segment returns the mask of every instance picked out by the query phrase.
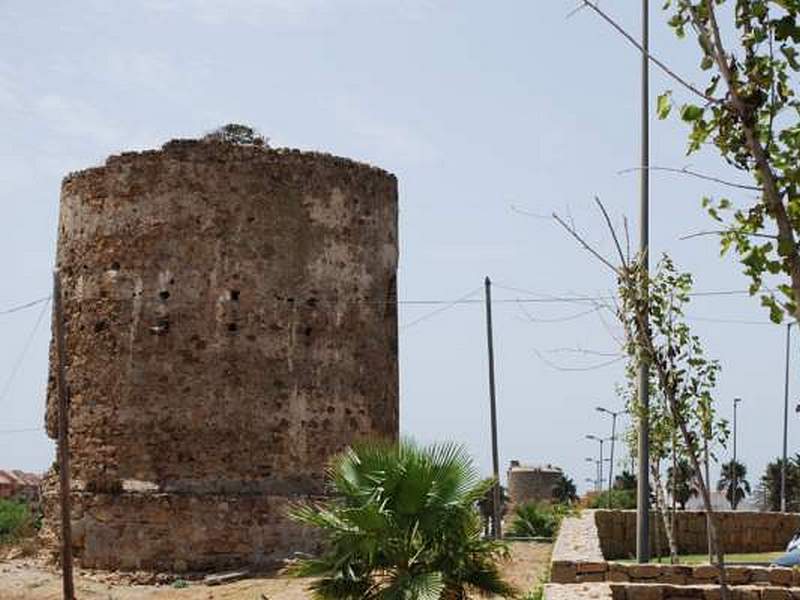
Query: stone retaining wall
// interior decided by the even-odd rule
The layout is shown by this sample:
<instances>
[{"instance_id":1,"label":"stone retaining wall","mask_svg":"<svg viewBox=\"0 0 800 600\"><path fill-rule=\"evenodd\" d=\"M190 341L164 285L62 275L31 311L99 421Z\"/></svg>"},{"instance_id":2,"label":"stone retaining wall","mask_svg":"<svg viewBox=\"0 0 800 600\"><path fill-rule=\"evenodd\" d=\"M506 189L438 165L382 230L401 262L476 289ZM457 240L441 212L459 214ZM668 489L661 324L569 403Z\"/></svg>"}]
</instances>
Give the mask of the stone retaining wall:
<instances>
[{"instance_id":1,"label":"stone retaining wall","mask_svg":"<svg viewBox=\"0 0 800 600\"><path fill-rule=\"evenodd\" d=\"M787 513L735 512L728 511L716 513L717 522L723 550L727 552L752 553L779 551L784 549L794 533L800 528L800 514ZM636 547L636 511L596 510L594 515L601 548L606 559L627 558L634 556ZM677 515L676 536L679 554L701 554L707 552L706 516L702 511L679 511ZM654 514L651 523L651 553L655 554L658 540L664 553L668 553L668 545L660 516Z\"/></svg>"},{"instance_id":2,"label":"stone retaining wall","mask_svg":"<svg viewBox=\"0 0 800 600\"><path fill-rule=\"evenodd\" d=\"M709 565L628 564L607 559L634 552L631 538L635 532L635 513L631 511L584 511L581 515L564 519L552 556L551 581L557 584L588 584L600 582L684 586L715 586L718 582L718 569ZM761 552L781 550L797 525L800 515L791 514L738 512L719 514L723 529L723 543L727 544L728 551ZM800 587L800 572L793 569L752 565L733 565L726 568L728 583L738 587L753 585L781 588L788 594L788 588ZM697 532L691 529L705 523L703 513L687 512L678 521L679 531L689 531L684 543L679 545L680 552L702 553L707 549L697 541ZM705 528L700 531L704 541Z\"/></svg>"}]
</instances>

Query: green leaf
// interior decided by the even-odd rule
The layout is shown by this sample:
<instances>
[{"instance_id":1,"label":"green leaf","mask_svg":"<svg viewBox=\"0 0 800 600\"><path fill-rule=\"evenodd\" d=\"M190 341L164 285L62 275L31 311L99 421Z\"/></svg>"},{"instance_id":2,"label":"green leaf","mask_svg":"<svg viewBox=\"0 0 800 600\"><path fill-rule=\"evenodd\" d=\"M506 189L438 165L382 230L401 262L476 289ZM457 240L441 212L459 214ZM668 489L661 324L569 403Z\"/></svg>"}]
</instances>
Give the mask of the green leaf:
<instances>
[{"instance_id":1,"label":"green leaf","mask_svg":"<svg viewBox=\"0 0 800 600\"><path fill-rule=\"evenodd\" d=\"M672 108L671 97L672 92L669 90L658 96L657 103L657 114L658 118L662 120L667 118Z\"/></svg>"},{"instance_id":2,"label":"green leaf","mask_svg":"<svg viewBox=\"0 0 800 600\"><path fill-rule=\"evenodd\" d=\"M688 104L682 107L680 115L682 120L688 122L692 122L701 119L704 113L704 109L699 106Z\"/></svg>"}]
</instances>

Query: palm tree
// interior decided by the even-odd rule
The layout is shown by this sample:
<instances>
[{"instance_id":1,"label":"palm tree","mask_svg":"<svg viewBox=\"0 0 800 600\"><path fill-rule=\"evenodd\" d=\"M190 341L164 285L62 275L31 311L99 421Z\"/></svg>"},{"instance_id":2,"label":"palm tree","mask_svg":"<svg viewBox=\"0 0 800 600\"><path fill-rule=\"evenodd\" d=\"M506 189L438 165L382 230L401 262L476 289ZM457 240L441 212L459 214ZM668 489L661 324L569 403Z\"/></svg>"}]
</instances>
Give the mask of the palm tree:
<instances>
[{"instance_id":1,"label":"palm tree","mask_svg":"<svg viewBox=\"0 0 800 600\"><path fill-rule=\"evenodd\" d=\"M483 523L484 535L489 536L491 533L491 528L494 511L494 490L490 487L481 499L477 503L477 508ZM502 520L507 513L510 502L510 498L505 487L500 484L500 516Z\"/></svg>"},{"instance_id":2,"label":"palm tree","mask_svg":"<svg viewBox=\"0 0 800 600\"><path fill-rule=\"evenodd\" d=\"M780 498L781 490L781 483L782 459L778 458L766 466L765 472L762 476L758 488L759 499L764 510L778 512L781 508ZM786 507L788 512L797 512L800 508L800 454L793 457L789 457L787 461L786 486Z\"/></svg>"},{"instance_id":3,"label":"palm tree","mask_svg":"<svg viewBox=\"0 0 800 600\"><path fill-rule=\"evenodd\" d=\"M613 488L616 490L637 490L637 476L626 470L614 477L614 483Z\"/></svg>"},{"instance_id":4,"label":"palm tree","mask_svg":"<svg viewBox=\"0 0 800 600\"><path fill-rule=\"evenodd\" d=\"M571 504L578 500L576 487L574 481L562 473L559 476L553 488L553 498L558 502L564 504Z\"/></svg>"},{"instance_id":5,"label":"palm tree","mask_svg":"<svg viewBox=\"0 0 800 600\"><path fill-rule=\"evenodd\" d=\"M694 484L693 471L689 462L686 458L677 461L676 468L669 467L667 471L667 484L670 491L681 510L685 510L687 502L693 497L697 497L700 494Z\"/></svg>"},{"instance_id":6,"label":"palm tree","mask_svg":"<svg viewBox=\"0 0 800 600\"><path fill-rule=\"evenodd\" d=\"M515 590L501 578L496 562L508 555L505 543L483 537L481 520L475 506L493 484L492 479L482 481L474 464L460 445L446 444L421 447L411 442L388 444L374 442L355 446L332 460L328 476L333 493L330 499L314 504L295 505L289 513L293 519L320 530L326 549L321 556L300 561L292 569L293 575L318 577L311 587L315 598L329 600L376 600L381 599L464 600L470 590L489 595L514 596Z\"/></svg>"},{"instance_id":7,"label":"palm tree","mask_svg":"<svg viewBox=\"0 0 800 600\"><path fill-rule=\"evenodd\" d=\"M751 492L750 484L746 479L747 470L745 465L737 461L731 461L722 465L721 474L717 486L717 490L724 493L733 510L737 508L742 499Z\"/></svg>"}]
</instances>

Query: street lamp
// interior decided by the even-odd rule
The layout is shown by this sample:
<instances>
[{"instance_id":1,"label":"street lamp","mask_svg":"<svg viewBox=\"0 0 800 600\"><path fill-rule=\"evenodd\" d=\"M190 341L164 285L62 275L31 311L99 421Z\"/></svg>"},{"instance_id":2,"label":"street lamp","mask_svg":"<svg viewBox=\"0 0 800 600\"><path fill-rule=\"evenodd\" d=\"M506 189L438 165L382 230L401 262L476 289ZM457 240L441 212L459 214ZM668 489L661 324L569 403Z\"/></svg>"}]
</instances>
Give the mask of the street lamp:
<instances>
[{"instance_id":1,"label":"street lamp","mask_svg":"<svg viewBox=\"0 0 800 600\"><path fill-rule=\"evenodd\" d=\"M585 461L589 463L593 463L595 466L595 474L594 485L595 491L599 491L601 478L600 469L601 463L595 458L590 457L586 457Z\"/></svg>"},{"instance_id":2,"label":"street lamp","mask_svg":"<svg viewBox=\"0 0 800 600\"><path fill-rule=\"evenodd\" d=\"M586 439L599 442L599 491L603 492L602 491L602 487L603 473L602 469L603 457L603 445L605 440L603 438L590 434L586 434Z\"/></svg>"},{"instance_id":3,"label":"street lamp","mask_svg":"<svg viewBox=\"0 0 800 600\"><path fill-rule=\"evenodd\" d=\"M614 453L616 437L616 421L618 416L629 413L627 410L613 411L600 406L596 407L597 412L608 414L612 417L612 428L611 439L610 461L608 483L609 507L611 509L611 491L613 483Z\"/></svg>"},{"instance_id":4,"label":"street lamp","mask_svg":"<svg viewBox=\"0 0 800 600\"><path fill-rule=\"evenodd\" d=\"M789 387L790 359L790 350L791 326L795 323L791 322L787 324L786 337L785 377L784 402L783 442L781 470L780 504L781 512L786 512L786 493L787 451L788 425L788 409ZM800 410L800 405L797 406Z\"/></svg>"},{"instance_id":5,"label":"street lamp","mask_svg":"<svg viewBox=\"0 0 800 600\"><path fill-rule=\"evenodd\" d=\"M737 505L736 496L738 485L737 453L737 409L738 405L741 401L741 398L734 398L733 403L734 422L733 435L733 462L731 466L733 479L732 505L732 509L735 510Z\"/></svg>"}]
</instances>

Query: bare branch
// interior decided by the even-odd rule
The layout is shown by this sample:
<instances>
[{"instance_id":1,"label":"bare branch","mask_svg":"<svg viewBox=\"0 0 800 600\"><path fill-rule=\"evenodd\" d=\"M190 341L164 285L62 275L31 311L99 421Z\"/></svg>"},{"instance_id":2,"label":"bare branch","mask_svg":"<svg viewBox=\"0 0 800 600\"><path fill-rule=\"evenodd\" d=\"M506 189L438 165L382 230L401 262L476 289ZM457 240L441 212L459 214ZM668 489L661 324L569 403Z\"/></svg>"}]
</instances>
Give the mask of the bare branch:
<instances>
[{"instance_id":1,"label":"bare branch","mask_svg":"<svg viewBox=\"0 0 800 600\"><path fill-rule=\"evenodd\" d=\"M614 227L608 214L604 206L600 200L599 197L595 196L595 201L602 213L613 239L615 245L623 267L627 268L627 263Z\"/></svg>"},{"instance_id":2,"label":"bare branch","mask_svg":"<svg viewBox=\"0 0 800 600\"><path fill-rule=\"evenodd\" d=\"M647 170L654 171L661 171L682 174L713 182L730 187L752 191L762 192L763 191L760 187L732 182L713 176L694 171L686 167L681 168L650 166ZM645 167L634 167L618 171L619 175L640 171Z\"/></svg>"},{"instance_id":3,"label":"bare branch","mask_svg":"<svg viewBox=\"0 0 800 600\"><path fill-rule=\"evenodd\" d=\"M586 8L585 3L581 3L573 9L566 15L565 19L569 19L579 12L585 8Z\"/></svg>"},{"instance_id":4,"label":"bare branch","mask_svg":"<svg viewBox=\"0 0 800 600\"><path fill-rule=\"evenodd\" d=\"M516 213L529 217L537 219L548 220L552 219L550 215L536 213L522 209L518 208L514 205L511 205L511 210Z\"/></svg>"},{"instance_id":5,"label":"bare branch","mask_svg":"<svg viewBox=\"0 0 800 600\"><path fill-rule=\"evenodd\" d=\"M587 349L563 347L561 348L555 348L546 351L549 353L572 353L602 357L616 357L623 356L623 353L619 352L606 352Z\"/></svg>"},{"instance_id":6,"label":"bare branch","mask_svg":"<svg viewBox=\"0 0 800 600\"><path fill-rule=\"evenodd\" d=\"M630 235L628 223L627 216L623 215L623 226L625 235L626 243L626 250L627 262L630 263L631 259L631 250Z\"/></svg>"},{"instance_id":7,"label":"bare branch","mask_svg":"<svg viewBox=\"0 0 800 600\"><path fill-rule=\"evenodd\" d=\"M571 372L581 372L597 370L610 366L627 358L623 355L619 356L613 359L593 365L584 367L566 367L555 363L546 358L538 350L534 350L534 352L540 360L548 366L558 371Z\"/></svg>"},{"instance_id":8,"label":"bare branch","mask_svg":"<svg viewBox=\"0 0 800 600\"><path fill-rule=\"evenodd\" d=\"M648 52L643 47L638 41L605 12L596 5L588 0L583 0L583 6L591 9L610 25L652 62L671 78L684 87L698 96L710 103L719 104L723 101L708 95L687 81L672 70L668 66Z\"/></svg>"},{"instance_id":9,"label":"bare branch","mask_svg":"<svg viewBox=\"0 0 800 600\"><path fill-rule=\"evenodd\" d=\"M729 233L736 233L750 237L773 239L778 239L777 235L764 234L760 233L746 233L734 232L730 230L708 230L686 235L679 237L681 241L712 235L723 235Z\"/></svg>"},{"instance_id":10,"label":"bare branch","mask_svg":"<svg viewBox=\"0 0 800 600\"><path fill-rule=\"evenodd\" d=\"M565 322L578 319L588 315L593 314L602 309L602 306L595 306L594 308L576 313L568 316L555 318L539 318L535 317L526 309L522 303L518 301L517 305L519 309L525 316L528 320L534 323L556 323Z\"/></svg>"},{"instance_id":11,"label":"bare branch","mask_svg":"<svg viewBox=\"0 0 800 600\"><path fill-rule=\"evenodd\" d=\"M571 227L555 213L552 214L553 218L574 238L582 245L584 249L591 253L596 258L616 274L619 275L619 270L609 261L593 248L577 233L573 227Z\"/></svg>"}]
</instances>

